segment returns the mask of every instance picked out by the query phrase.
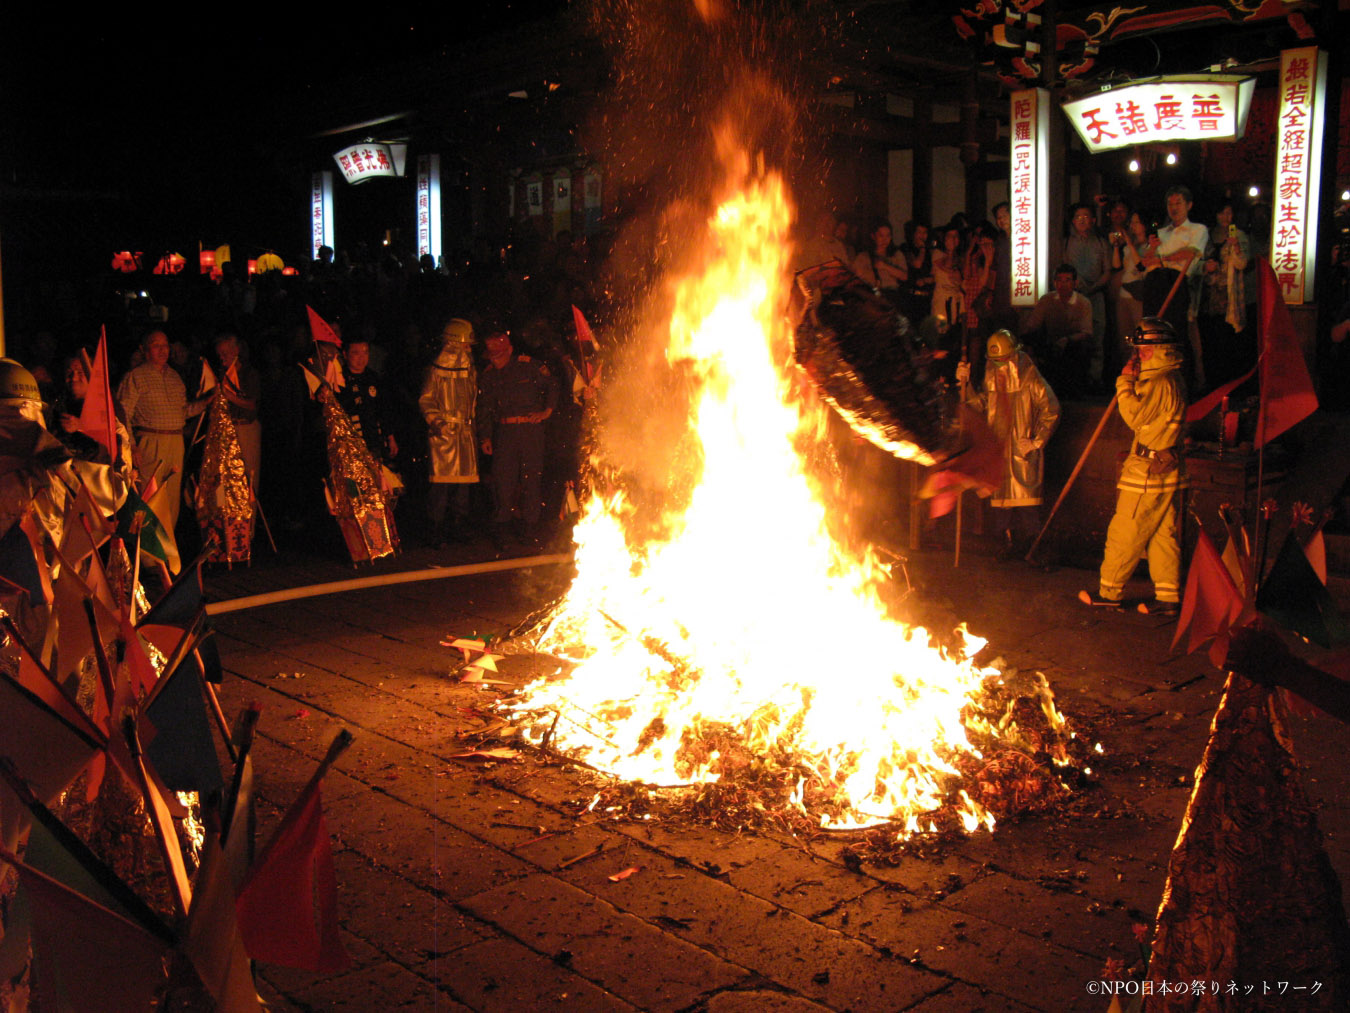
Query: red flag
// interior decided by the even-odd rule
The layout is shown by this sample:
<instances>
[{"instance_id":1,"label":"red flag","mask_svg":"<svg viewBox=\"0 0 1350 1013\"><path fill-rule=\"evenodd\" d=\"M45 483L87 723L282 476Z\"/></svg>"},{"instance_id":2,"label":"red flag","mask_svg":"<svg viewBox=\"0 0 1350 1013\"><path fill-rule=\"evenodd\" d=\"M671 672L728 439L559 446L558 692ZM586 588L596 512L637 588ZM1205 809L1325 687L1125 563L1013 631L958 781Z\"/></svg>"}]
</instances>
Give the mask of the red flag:
<instances>
[{"instance_id":1,"label":"red flag","mask_svg":"<svg viewBox=\"0 0 1350 1013\"><path fill-rule=\"evenodd\" d=\"M1303 547L1309 562L1322 584L1326 585L1328 579L1325 541L1320 527Z\"/></svg>"},{"instance_id":2,"label":"red flag","mask_svg":"<svg viewBox=\"0 0 1350 1013\"><path fill-rule=\"evenodd\" d=\"M20 518L18 525L27 538L32 548L37 569L37 574L45 601L41 603L34 601L32 605L49 604L52 599L52 592L50 580L50 569L47 564L44 546L47 535L36 516L31 506Z\"/></svg>"},{"instance_id":3,"label":"red flag","mask_svg":"<svg viewBox=\"0 0 1350 1013\"><path fill-rule=\"evenodd\" d=\"M929 475L918 494L920 498L930 499L930 517L940 517L954 508L960 494L967 489L974 489L982 496L989 496L998 489L1003 479L1004 459L1003 445L981 414L965 403L960 406L962 427L968 442L965 449L942 463L940 467Z\"/></svg>"},{"instance_id":4,"label":"red flag","mask_svg":"<svg viewBox=\"0 0 1350 1013\"><path fill-rule=\"evenodd\" d=\"M317 972L332 972L346 969L351 963L338 934L336 903L336 878L328 833L322 810L319 778L314 779L293 805L252 869L235 900L239 926L248 955L256 960Z\"/></svg>"},{"instance_id":5,"label":"red flag","mask_svg":"<svg viewBox=\"0 0 1350 1013\"><path fill-rule=\"evenodd\" d=\"M35 984L54 1009L81 1009L132 1013L152 1008L165 978L165 961L170 947L141 926L78 893L58 881L17 860L10 852L0 852L0 858L15 868L22 884L32 895L34 967Z\"/></svg>"},{"instance_id":6,"label":"red flag","mask_svg":"<svg viewBox=\"0 0 1350 1013\"><path fill-rule=\"evenodd\" d=\"M66 719L13 677L0 672L0 755L8 758L42 803L49 803L74 780L95 755L101 755L106 742ZM0 837L6 847L14 847L28 818L27 809L6 785L0 784Z\"/></svg>"},{"instance_id":7,"label":"red flag","mask_svg":"<svg viewBox=\"0 0 1350 1013\"><path fill-rule=\"evenodd\" d=\"M208 832L194 889L192 904L188 916L183 949L207 990L216 1001L218 1009L238 1013L260 1009L246 953L240 935L232 902L234 890L230 878L230 865L214 834Z\"/></svg>"},{"instance_id":8,"label":"red flag","mask_svg":"<svg viewBox=\"0 0 1350 1013\"><path fill-rule=\"evenodd\" d=\"M577 306L573 305L572 308L577 341L588 342L598 347L598 342L589 324L586 320L582 312Z\"/></svg>"},{"instance_id":9,"label":"red flag","mask_svg":"<svg viewBox=\"0 0 1350 1013\"><path fill-rule=\"evenodd\" d=\"M1277 278L1266 259L1256 261L1260 287L1258 325L1262 351L1260 363L1260 412L1255 441L1256 448L1263 446L1311 414L1318 406L1311 378Z\"/></svg>"},{"instance_id":10,"label":"red flag","mask_svg":"<svg viewBox=\"0 0 1350 1013\"><path fill-rule=\"evenodd\" d=\"M79 430L98 442L108 450L110 461L117 462L117 443L116 422L110 378L106 342L106 328L101 328L100 337L88 380L88 388L79 419Z\"/></svg>"},{"instance_id":11,"label":"red flag","mask_svg":"<svg viewBox=\"0 0 1350 1013\"><path fill-rule=\"evenodd\" d=\"M1239 377L1217 388L1190 405L1187 409L1184 420L1188 423L1194 423L1199 421L1220 405L1224 397L1228 396L1231 392L1244 383L1256 372L1257 364L1251 370Z\"/></svg>"},{"instance_id":12,"label":"red flag","mask_svg":"<svg viewBox=\"0 0 1350 1013\"><path fill-rule=\"evenodd\" d=\"M1213 543L1201 528L1190 566L1177 628L1172 645L1173 650L1185 635L1187 653L1195 652L1207 639L1225 633L1240 616L1243 606L1243 599Z\"/></svg>"},{"instance_id":13,"label":"red flag","mask_svg":"<svg viewBox=\"0 0 1350 1013\"><path fill-rule=\"evenodd\" d=\"M312 307L306 306L313 340L327 343L341 347L341 340L331 326L318 315Z\"/></svg>"}]
</instances>

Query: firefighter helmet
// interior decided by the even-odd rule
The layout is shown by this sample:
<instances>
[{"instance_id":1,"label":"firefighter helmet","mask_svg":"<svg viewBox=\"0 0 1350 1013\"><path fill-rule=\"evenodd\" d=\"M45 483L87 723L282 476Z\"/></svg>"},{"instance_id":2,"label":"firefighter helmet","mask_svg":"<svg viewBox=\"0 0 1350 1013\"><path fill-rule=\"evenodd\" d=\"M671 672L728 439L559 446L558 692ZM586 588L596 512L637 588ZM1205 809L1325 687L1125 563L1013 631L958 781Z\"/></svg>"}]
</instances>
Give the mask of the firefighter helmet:
<instances>
[{"instance_id":1,"label":"firefighter helmet","mask_svg":"<svg viewBox=\"0 0 1350 1013\"><path fill-rule=\"evenodd\" d=\"M37 382L32 373L18 362L8 358L0 358L0 405L17 405L27 401L41 402L42 398Z\"/></svg>"},{"instance_id":2,"label":"firefighter helmet","mask_svg":"<svg viewBox=\"0 0 1350 1013\"><path fill-rule=\"evenodd\" d=\"M1144 317L1139 323L1131 339L1131 343L1137 346L1142 345L1180 345L1181 341L1171 324L1159 317Z\"/></svg>"},{"instance_id":3,"label":"firefighter helmet","mask_svg":"<svg viewBox=\"0 0 1350 1013\"><path fill-rule=\"evenodd\" d=\"M461 318L453 318L444 327L441 337L442 343L471 343L474 335L474 329L470 322Z\"/></svg>"},{"instance_id":4,"label":"firefighter helmet","mask_svg":"<svg viewBox=\"0 0 1350 1013\"><path fill-rule=\"evenodd\" d=\"M1016 349L1016 341L1011 332L1005 329L1001 329L993 332L987 340L986 353L988 359L995 361L1006 361L1012 357Z\"/></svg>"}]
</instances>

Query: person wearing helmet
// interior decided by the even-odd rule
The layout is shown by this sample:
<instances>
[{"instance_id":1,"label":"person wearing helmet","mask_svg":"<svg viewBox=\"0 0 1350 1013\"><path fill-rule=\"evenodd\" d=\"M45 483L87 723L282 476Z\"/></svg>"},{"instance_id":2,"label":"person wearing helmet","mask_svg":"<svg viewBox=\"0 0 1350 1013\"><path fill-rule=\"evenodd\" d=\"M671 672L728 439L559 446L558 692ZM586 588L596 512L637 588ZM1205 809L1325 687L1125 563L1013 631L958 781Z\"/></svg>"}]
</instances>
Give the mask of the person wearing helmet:
<instances>
[{"instance_id":1,"label":"person wearing helmet","mask_svg":"<svg viewBox=\"0 0 1350 1013\"><path fill-rule=\"evenodd\" d=\"M469 520L471 486L479 481L477 466L477 447L474 428L477 391L477 376L472 353L474 330L468 321L456 317L448 322L442 332L440 351L425 375L418 405L428 426L430 483L428 498L428 541L439 546L449 540L466 538ZM449 532L442 529L448 504L452 506L452 520Z\"/></svg>"},{"instance_id":2,"label":"person wearing helmet","mask_svg":"<svg viewBox=\"0 0 1350 1013\"><path fill-rule=\"evenodd\" d=\"M1124 587L1142 554L1146 553L1154 589L1154 599L1139 606L1141 612L1174 616L1180 609L1180 557L1179 524L1181 494L1187 484L1181 445L1187 398L1182 372L1183 360L1181 340L1168 322L1156 317L1144 317L1132 338L1135 354L1116 381L1119 412L1134 434L1130 452L1122 467L1114 516L1109 524L1097 592L1080 591L1079 599L1092 607L1121 609Z\"/></svg>"},{"instance_id":3,"label":"person wearing helmet","mask_svg":"<svg viewBox=\"0 0 1350 1013\"><path fill-rule=\"evenodd\" d=\"M1007 330L997 330L987 339L984 383L979 391L969 384L970 363L962 361L955 372L966 402L982 411L1003 447L1003 480L991 499L1003 533L1004 547L1000 558L1013 558L1025 551L1025 545L1037 532L1044 474L1044 447L1059 422L1060 410L1058 399L1026 352L1019 348L1013 335Z\"/></svg>"}]
</instances>

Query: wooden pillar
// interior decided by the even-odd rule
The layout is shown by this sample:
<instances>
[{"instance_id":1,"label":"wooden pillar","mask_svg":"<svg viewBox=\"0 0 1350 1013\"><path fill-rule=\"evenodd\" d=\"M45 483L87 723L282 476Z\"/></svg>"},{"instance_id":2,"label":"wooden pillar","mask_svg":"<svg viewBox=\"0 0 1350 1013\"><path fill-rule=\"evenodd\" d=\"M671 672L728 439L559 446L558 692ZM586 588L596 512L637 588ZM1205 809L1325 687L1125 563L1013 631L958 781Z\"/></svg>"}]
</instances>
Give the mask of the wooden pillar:
<instances>
[{"instance_id":1,"label":"wooden pillar","mask_svg":"<svg viewBox=\"0 0 1350 1013\"><path fill-rule=\"evenodd\" d=\"M914 220L932 225L933 203L933 164L931 151L933 130L931 98L926 91L914 98L913 113L916 136L913 151L913 176L912 215Z\"/></svg>"}]
</instances>

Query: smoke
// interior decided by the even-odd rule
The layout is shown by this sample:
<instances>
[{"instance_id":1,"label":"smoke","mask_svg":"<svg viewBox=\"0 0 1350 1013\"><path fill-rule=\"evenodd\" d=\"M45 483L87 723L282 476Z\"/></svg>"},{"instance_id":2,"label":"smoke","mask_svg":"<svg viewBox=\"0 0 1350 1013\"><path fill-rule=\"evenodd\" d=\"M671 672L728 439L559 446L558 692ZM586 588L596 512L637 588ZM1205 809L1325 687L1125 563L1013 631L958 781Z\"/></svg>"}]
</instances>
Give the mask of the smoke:
<instances>
[{"instance_id":1,"label":"smoke","mask_svg":"<svg viewBox=\"0 0 1350 1013\"><path fill-rule=\"evenodd\" d=\"M611 85L582 134L588 150L600 152L607 186L617 206L620 225L604 269L603 283L610 300L610 329L624 343L617 369L612 372L601 401L605 457L634 483L636 492L667 508L678 506L699 475L698 450L687 423L698 380L666 356L675 279L699 271L699 259L708 255L707 221L721 199L753 171L775 170L789 178L801 167L801 103L797 99L801 49L796 22L782 4L738 4L734 9L718 0L596 0L591 13L593 31L606 41L612 60Z\"/></svg>"}]
</instances>

